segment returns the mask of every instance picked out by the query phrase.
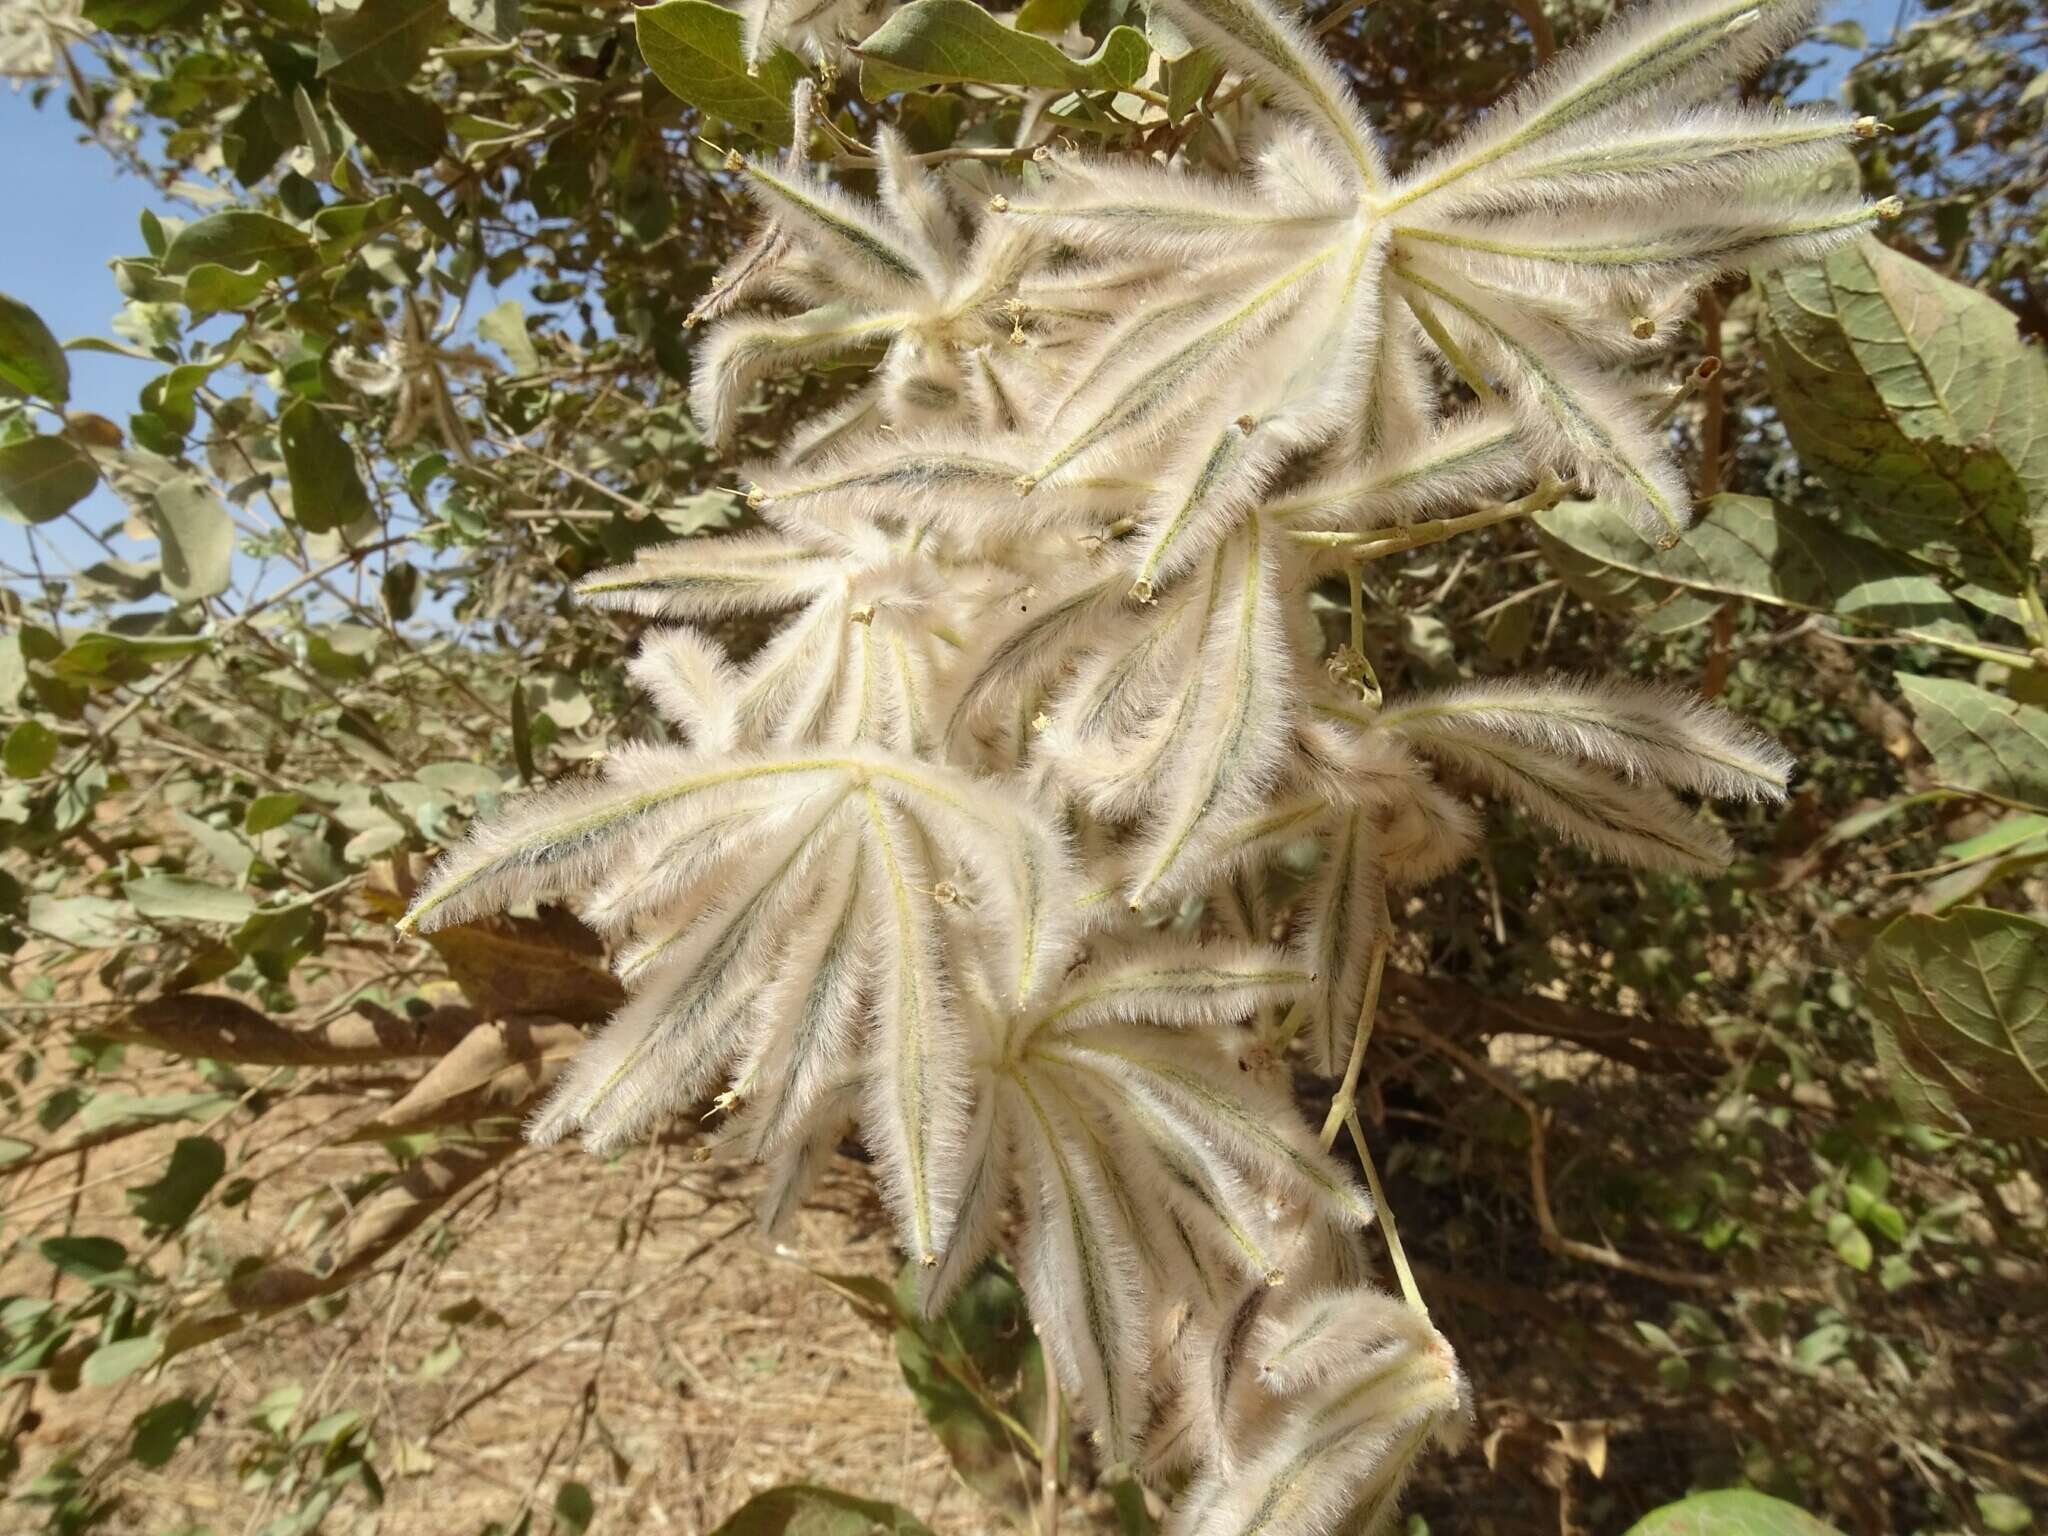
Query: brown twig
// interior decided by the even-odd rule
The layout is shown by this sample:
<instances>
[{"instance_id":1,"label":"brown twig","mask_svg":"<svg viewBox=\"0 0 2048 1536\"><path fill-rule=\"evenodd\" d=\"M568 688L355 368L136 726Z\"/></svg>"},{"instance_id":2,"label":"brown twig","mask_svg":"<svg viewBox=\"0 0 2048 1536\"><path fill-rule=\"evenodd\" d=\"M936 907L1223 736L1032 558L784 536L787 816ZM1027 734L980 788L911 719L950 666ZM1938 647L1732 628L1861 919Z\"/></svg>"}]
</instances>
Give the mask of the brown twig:
<instances>
[{"instance_id":1,"label":"brown twig","mask_svg":"<svg viewBox=\"0 0 2048 1536\"><path fill-rule=\"evenodd\" d=\"M1547 1168L1547 1114L1524 1090L1465 1050L1417 1026L1397 1020L1386 1025L1390 1032L1401 1034L1448 1058L1469 1076L1489 1086L1520 1109L1530 1127L1529 1174L1534 1212L1543 1246L1556 1253L1676 1287L1698 1290L1724 1290L1726 1278L1673 1269L1631 1258L1610 1247L1568 1237L1560 1230L1551 1204Z\"/></svg>"}]
</instances>

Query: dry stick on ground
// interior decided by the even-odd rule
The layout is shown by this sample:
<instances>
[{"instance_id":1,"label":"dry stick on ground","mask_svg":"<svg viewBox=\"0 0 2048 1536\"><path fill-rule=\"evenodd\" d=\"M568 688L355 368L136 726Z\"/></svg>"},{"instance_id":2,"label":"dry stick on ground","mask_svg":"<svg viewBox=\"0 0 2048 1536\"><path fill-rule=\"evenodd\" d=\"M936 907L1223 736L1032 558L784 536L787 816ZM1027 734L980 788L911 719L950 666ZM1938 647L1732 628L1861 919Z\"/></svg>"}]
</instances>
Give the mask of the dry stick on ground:
<instances>
[{"instance_id":1,"label":"dry stick on ground","mask_svg":"<svg viewBox=\"0 0 2048 1536\"><path fill-rule=\"evenodd\" d=\"M1388 1031L1416 1040L1454 1062L1463 1072L1495 1090L1521 1110L1530 1128L1529 1173L1534 1211L1544 1246L1562 1255L1677 1287L1699 1290L1725 1290L1726 1278L1677 1270L1631 1258L1609 1247L1567 1237L1559 1228L1550 1202L1546 1141L1547 1117L1537 1103L1518 1086L1467 1051L1419 1026L1398 1019L1388 1021Z\"/></svg>"},{"instance_id":2,"label":"dry stick on ground","mask_svg":"<svg viewBox=\"0 0 2048 1536\"><path fill-rule=\"evenodd\" d=\"M669 1282L706 1254L753 1223L754 1215L749 1211L737 1221L706 1240L660 1273L628 1291L594 1320L575 1329L540 1352L531 1356L487 1386L472 1394L452 1410L444 1414L428 1431L429 1440L442 1433L478 1406L498 1394L570 1343L599 1327L649 1291Z\"/></svg>"}]
</instances>

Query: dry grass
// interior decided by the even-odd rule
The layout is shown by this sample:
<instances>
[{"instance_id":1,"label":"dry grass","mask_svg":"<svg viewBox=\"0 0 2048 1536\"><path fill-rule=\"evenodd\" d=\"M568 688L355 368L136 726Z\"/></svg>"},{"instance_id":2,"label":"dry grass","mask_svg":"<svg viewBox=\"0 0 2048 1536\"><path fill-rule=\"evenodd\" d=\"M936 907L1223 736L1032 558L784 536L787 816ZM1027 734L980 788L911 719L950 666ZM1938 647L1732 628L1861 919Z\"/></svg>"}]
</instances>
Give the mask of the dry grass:
<instances>
[{"instance_id":1,"label":"dry grass","mask_svg":"<svg viewBox=\"0 0 2048 1536\"><path fill-rule=\"evenodd\" d=\"M294 1428L347 1409L370 1419L384 1505L347 1495L322 1529L394 1536L467 1536L532 1506L540 1533L562 1482L582 1481L596 1498L594 1531L708 1533L752 1494L781 1482L816 1481L903 1504L941 1535L987 1529L986 1509L958 1482L902 1382L891 1343L808 1270L888 1275L897 1261L861 1168L841 1163L779 1250L766 1247L749 1220L750 1173L697 1162L673 1143L606 1164L571 1150L520 1154L451 1213L444 1230L403 1249L324 1321L305 1310L181 1357L159 1381L37 1399L45 1418L26 1443L30 1471L67 1448L94 1460L123 1446L133 1414L174 1390L217 1394L213 1428L156 1474L135 1467L122 1474L123 1506L106 1530L152 1536L198 1524L221 1534L258 1531L297 1502L250 1484L243 1464L265 1441L248 1416L268 1392L295 1383L306 1392ZM296 1206L386 1162L379 1147L321 1147L319 1128L302 1112L302 1133L274 1142L261 1156L269 1172L247 1214L216 1216L215 1238L232 1253L284 1228ZM167 1148L175 1129L101 1150L91 1163L126 1169ZM84 1231L100 1206L111 1216L129 1177L86 1189L79 1201ZM16 1201L50 1198L77 1176L57 1167Z\"/></svg>"}]
</instances>

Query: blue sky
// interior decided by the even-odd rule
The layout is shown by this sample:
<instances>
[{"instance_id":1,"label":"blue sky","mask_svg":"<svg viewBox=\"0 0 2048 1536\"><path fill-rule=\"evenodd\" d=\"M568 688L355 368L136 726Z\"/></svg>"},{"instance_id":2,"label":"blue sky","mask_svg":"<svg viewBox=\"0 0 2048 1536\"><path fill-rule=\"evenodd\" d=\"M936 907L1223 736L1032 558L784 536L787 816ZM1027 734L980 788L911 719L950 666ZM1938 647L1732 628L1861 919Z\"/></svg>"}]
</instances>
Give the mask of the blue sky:
<instances>
[{"instance_id":1,"label":"blue sky","mask_svg":"<svg viewBox=\"0 0 2048 1536\"><path fill-rule=\"evenodd\" d=\"M26 92L0 86L0 140L8 149L0 158L0 206L37 213L14 224L0 248L0 289L33 305L60 338L102 334L121 303L106 265L112 258L143 253L138 217L146 205L167 213L172 205L136 177L123 174L105 151L81 140L82 131L55 100L37 111ZM138 390L153 374L150 365L102 354L70 353L76 405L124 421Z\"/></svg>"},{"instance_id":2,"label":"blue sky","mask_svg":"<svg viewBox=\"0 0 2048 1536\"><path fill-rule=\"evenodd\" d=\"M0 289L33 305L60 338L109 334L108 323L121 307L107 263L144 250L137 219L142 208L191 216L138 178L120 172L105 151L86 141L57 96L36 110L27 91L0 87L0 207L36 212L12 226L0 246ZM126 424L140 388L155 372L151 365L98 353L72 352L73 405ZM1859 19L1874 44L1890 34L1902 0L1834 0L1825 9L1826 20ZM86 564L99 553L82 535L61 522L45 529L62 556ZM1824 66L1815 86L1831 93L1852 57L1840 48L1807 45ZM24 530L0 521L0 563L19 568L27 565ZM122 508L104 488L79 509L102 529L120 520ZM124 551L141 557L146 549Z\"/></svg>"},{"instance_id":3,"label":"blue sky","mask_svg":"<svg viewBox=\"0 0 2048 1536\"><path fill-rule=\"evenodd\" d=\"M122 302L107 265L114 258L144 252L138 220L144 206L168 213L172 206L139 178L123 173L106 151L86 141L57 98L38 111L27 93L0 84L0 205L17 210L18 219L0 245L0 289L34 307L61 341L84 335L105 335ZM149 364L101 353L70 351L73 408L97 412L125 426L141 387L159 370ZM60 559L74 565L88 564L102 552L73 527L60 522L42 530ZM79 507L80 514L102 529L123 519L122 503L103 487ZM0 562L20 570L28 565L25 529L0 521ZM130 557L148 558L149 545L122 547Z\"/></svg>"}]
</instances>

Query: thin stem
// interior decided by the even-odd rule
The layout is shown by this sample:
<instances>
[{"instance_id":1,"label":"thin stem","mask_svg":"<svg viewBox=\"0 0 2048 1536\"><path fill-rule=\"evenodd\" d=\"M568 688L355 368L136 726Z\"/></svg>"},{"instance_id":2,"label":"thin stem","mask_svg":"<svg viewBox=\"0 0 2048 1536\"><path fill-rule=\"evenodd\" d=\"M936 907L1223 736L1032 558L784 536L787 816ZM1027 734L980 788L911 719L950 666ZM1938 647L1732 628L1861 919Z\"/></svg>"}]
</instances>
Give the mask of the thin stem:
<instances>
[{"instance_id":1,"label":"thin stem","mask_svg":"<svg viewBox=\"0 0 2048 1536\"><path fill-rule=\"evenodd\" d=\"M1377 1215L1402 1292L1409 1305L1426 1318L1430 1312L1421 1294L1405 1252L1391 1205L1388 1200L1354 1108L1347 1114L1345 1122L1360 1159Z\"/></svg>"},{"instance_id":2,"label":"thin stem","mask_svg":"<svg viewBox=\"0 0 2048 1536\"><path fill-rule=\"evenodd\" d=\"M1877 645L1907 643L1925 644L1976 660L1997 663L2019 671L2037 671L2042 669L2033 656L2013 648L1961 641L1918 630L1899 629L1886 636L1870 636L1833 635L1829 638L1848 645Z\"/></svg>"},{"instance_id":3,"label":"thin stem","mask_svg":"<svg viewBox=\"0 0 2048 1536\"><path fill-rule=\"evenodd\" d=\"M1353 15L1367 7L1373 0L1345 0L1331 14L1317 23L1312 30L1313 35L1319 38L1326 36L1339 27Z\"/></svg>"},{"instance_id":4,"label":"thin stem","mask_svg":"<svg viewBox=\"0 0 2048 1536\"><path fill-rule=\"evenodd\" d=\"M1354 1041L1344 1076L1320 1135L1320 1144L1326 1152L1333 1144L1346 1116L1352 1111L1366 1048L1371 1036L1390 942L1390 920L1382 899L1363 1001L1354 1034Z\"/></svg>"},{"instance_id":5,"label":"thin stem","mask_svg":"<svg viewBox=\"0 0 2048 1536\"><path fill-rule=\"evenodd\" d=\"M1393 529L1368 532L1303 530L1290 531L1289 537L1299 543L1341 549L1354 561L1372 560L1446 540L1459 534L1507 522L1553 507L1563 499L1567 487L1548 474L1535 490L1516 501L1485 508L1459 517L1430 520Z\"/></svg>"},{"instance_id":6,"label":"thin stem","mask_svg":"<svg viewBox=\"0 0 2048 1536\"><path fill-rule=\"evenodd\" d=\"M1402 295L1408 307L1431 340L1451 364L1461 379L1483 403L1499 404L1499 397L1477 366L1449 334L1426 301L1411 292Z\"/></svg>"},{"instance_id":7,"label":"thin stem","mask_svg":"<svg viewBox=\"0 0 2048 1536\"><path fill-rule=\"evenodd\" d=\"M1270 1039L1269 1049L1275 1057L1284 1055L1305 1020L1306 1012L1304 1003L1297 999L1280 1019Z\"/></svg>"},{"instance_id":8,"label":"thin stem","mask_svg":"<svg viewBox=\"0 0 2048 1536\"><path fill-rule=\"evenodd\" d=\"M1059 1482L1060 1416L1060 1385L1048 1362L1045 1374L1045 1410L1043 1430L1040 1439L1040 1503L1044 1536L1058 1536L1060 1492Z\"/></svg>"},{"instance_id":9,"label":"thin stem","mask_svg":"<svg viewBox=\"0 0 2048 1536\"><path fill-rule=\"evenodd\" d=\"M1710 354L1704 358L1668 396L1648 420L1651 427L1661 427L1673 417L1681 406L1708 383L1719 375L1723 365L1720 356Z\"/></svg>"},{"instance_id":10,"label":"thin stem","mask_svg":"<svg viewBox=\"0 0 2048 1536\"><path fill-rule=\"evenodd\" d=\"M1552 1206L1547 1169L1547 1115L1530 1095L1480 1058L1420 1026L1398 1019L1389 1026L1398 1034L1448 1058L1469 1076L1488 1086L1512 1103L1523 1115L1529 1128L1528 1171L1533 1209L1544 1246L1554 1252L1669 1285L1711 1291L1726 1285L1724 1280L1636 1260L1608 1246L1570 1238L1561 1231Z\"/></svg>"},{"instance_id":11,"label":"thin stem","mask_svg":"<svg viewBox=\"0 0 2048 1536\"><path fill-rule=\"evenodd\" d=\"M2037 650L2048 648L2048 607L2044 607L2043 600L2035 578L2030 572L2022 576L2019 586L2018 599L2031 645Z\"/></svg>"}]
</instances>

